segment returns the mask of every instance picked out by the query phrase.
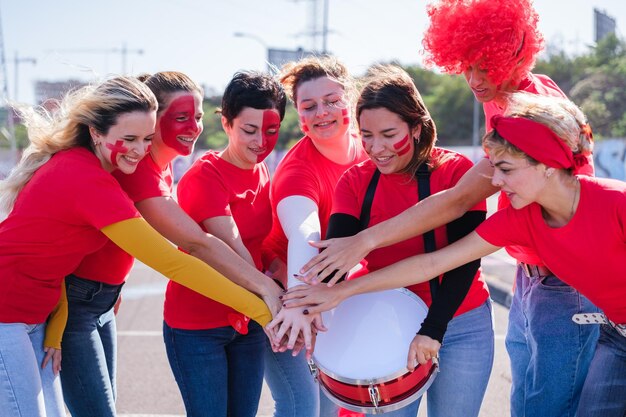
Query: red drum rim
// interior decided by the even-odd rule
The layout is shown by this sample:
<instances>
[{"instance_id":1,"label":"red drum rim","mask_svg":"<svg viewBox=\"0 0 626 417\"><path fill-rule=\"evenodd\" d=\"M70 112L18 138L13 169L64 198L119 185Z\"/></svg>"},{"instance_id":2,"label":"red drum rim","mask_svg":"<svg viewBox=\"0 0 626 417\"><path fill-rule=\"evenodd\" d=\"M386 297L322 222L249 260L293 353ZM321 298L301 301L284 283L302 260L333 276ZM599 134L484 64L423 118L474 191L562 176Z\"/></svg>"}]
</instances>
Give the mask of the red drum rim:
<instances>
[{"instance_id":1,"label":"red drum rim","mask_svg":"<svg viewBox=\"0 0 626 417\"><path fill-rule=\"evenodd\" d=\"M377 414L397 410L415 401L426 392L435 379L439 367L430 360L427 365L420 365L412 372L406 372L397 378L380 383L367 382L358 384L345 383L321 372L316 375L323 393L334 403L348 410L370 414ZM381 398L377 407L372 403L369 393L369 388L374 386L377 388Z\"/></svg>"}]
</instances>

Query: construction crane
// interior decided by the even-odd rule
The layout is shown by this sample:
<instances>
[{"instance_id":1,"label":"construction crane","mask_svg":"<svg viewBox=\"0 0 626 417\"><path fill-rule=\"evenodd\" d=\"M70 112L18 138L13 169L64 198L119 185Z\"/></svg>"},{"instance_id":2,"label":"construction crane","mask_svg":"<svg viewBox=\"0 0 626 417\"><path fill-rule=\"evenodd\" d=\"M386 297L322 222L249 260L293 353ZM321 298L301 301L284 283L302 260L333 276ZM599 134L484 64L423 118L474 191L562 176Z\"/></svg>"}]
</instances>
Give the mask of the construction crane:
<instances>
[{"instance_id":1,"label":"construction crane","mask_svg":"<svg viewBox=\"0 0 626 417\"><path fill-rule=\"evenodd\" d=\"M127 58L128 54L132 54L143 55L144 52L143 49L129 49L124 42L121 48L81 48L59 49L55 49L54 52L63 53L95 54L106 54L115 53L120 54L122 60L121 65L123 75L127 74Z\"/></svg>"}]
</instances>

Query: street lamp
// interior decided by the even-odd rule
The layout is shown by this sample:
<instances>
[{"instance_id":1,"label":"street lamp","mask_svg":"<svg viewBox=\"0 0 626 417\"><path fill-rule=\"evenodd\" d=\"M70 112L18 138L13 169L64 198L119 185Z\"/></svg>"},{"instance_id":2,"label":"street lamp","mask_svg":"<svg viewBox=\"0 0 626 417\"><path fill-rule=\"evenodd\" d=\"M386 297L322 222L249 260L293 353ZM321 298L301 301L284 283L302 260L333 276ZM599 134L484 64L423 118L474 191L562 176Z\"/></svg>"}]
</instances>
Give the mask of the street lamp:
<instances>
[{"instance_id":1,"label":"street lamp","mask_svg":"<svg viewBox=\"0 0 626 417\"><path fill-rule=\"evenodd\" d=\"M266 65L269 72L270 69L269 56L269 49L270 49L267 43L260 37L256 35L248 33L242 32L234 32L233 35L234 37L247 38L254 40L260 44L262 45L265 50L266 61Z\"/></svg>"}]
</instances>

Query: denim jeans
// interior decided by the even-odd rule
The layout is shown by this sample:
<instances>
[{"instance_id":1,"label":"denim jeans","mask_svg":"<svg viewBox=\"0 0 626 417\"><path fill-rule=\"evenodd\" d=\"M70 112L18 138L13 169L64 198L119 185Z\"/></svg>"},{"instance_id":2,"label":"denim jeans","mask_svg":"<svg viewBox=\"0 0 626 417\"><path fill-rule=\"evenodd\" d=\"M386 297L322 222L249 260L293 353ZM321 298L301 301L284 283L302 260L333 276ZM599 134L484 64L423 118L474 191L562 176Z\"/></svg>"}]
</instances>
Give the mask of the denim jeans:
<instances>
[{"instance_id":1,"label":"denim jeans","mask_svg":"<svg viewBox=\"0 0 626 417\"><path fill-rule=\"evenodd\" d=\"M66 404L73 417L115 417L117 344L116 339L116 324L113 307L118 298L122 285L110 285L81 278L70 274L65 280L68 300L68 321L64 332L62 344L63 354L61 380Z\"/></svg>"},{"instance_id":2,"label":"denim jeans","mask_svg":"<svg viewBox=\"0 0 626 417\"><path fill-rule=\"evenodd\" d=\"M578 408L578 417L626 417L626 337L622 336L612 327L608 325L602 325L595 353L588 372L582 391Z\"/></svg>"},{"instance_id":3,"label":"denim jeans","mask_svg":"<svg viewBox=\"0 0 626 417\"><path fill-rule=\"evenodd\" d=\"M449 324L439 353L440 363L440 369L433 383L426 392L428 417L441 417L460 416L467 417L478 416L482 402L488 383L493 364L494 354L494 331L491 300L487 300L484 304L452 319ZM422 398L403 408L383 415L397 417L416 417ZM320 417L337 417L337 407L332 404L328 398L322 398Z\"/></svg>"},{"instance_id":4,"label":"denim jeans","mask_svg":"<svg viewBox=\"0 0 626 417\"><path fill-rule=\"evenodd\" d=\"M43 350L43 343L45 332L45 324L0 323L0 414L4 417L65 417L60 379L53 374L51 362L42 370L41 365L45 354Z\"/></svg>"},{"instance_id":5,"label":"denim jeans","mask_svg":"<svg viewBox=\"0 0 626 417\"><path fill-rule=\"evenodd\" d=\"M276 354L272 351L268 339L265 343L265 379L269 387L275 403L275 410L274 417L317 417L319 412L319 391L314 379L309 370L304 350L297 356L293 357L291 351Z\"/></svg>"},{"instance_id":6,"label":"denim jeans","mask_svg":"<svg viewBox=\"0 0 626 417\"><path fill-rule=\"evenodd\" d=\"M248 327L249 332L245 335L237 333L231 326L202 330L189 330L173 328L164 323L163 333L168 360L181 394L188 417L224 417L228 416L247 417L255 417L261 393L263 379L265 334L261 326L250 320Z\"/></svg>"},{"instance_id":7,"label":"denim jeans","mask_svg":"<svg viewBox=\"0 0 626 417\"><path fill-rule=\"evenodd\" d=\"M598 325L578 325L572 321L572 316L578 313L599 311L594 305L577 291L554 276L539 278L527 277L522 268L517 266L516 288L509 314L509 323L505 344L510 357L512 374L511 401L511 417L574 417L577 408L581 390L594 353L598 335Z\"/></svg>"}]
</instances>

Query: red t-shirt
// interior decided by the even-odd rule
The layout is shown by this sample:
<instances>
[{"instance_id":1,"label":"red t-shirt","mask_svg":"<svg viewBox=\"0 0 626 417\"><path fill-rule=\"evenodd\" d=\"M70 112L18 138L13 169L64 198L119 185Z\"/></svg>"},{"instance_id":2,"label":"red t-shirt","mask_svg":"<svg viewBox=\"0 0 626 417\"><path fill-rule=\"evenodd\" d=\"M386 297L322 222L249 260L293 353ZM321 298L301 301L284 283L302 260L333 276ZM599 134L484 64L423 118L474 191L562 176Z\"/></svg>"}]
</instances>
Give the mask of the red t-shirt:
<instances>
[{"instance_id":1,"label":"red t-shirt","mask_svg":"<svg viewBox=\"0 0 626 417\"><path fill-rule=\"evenodd\" d=\"M325 237L329 218L331 213L333 195L336 184L342 174L353 165L367 159L367 155L359 143L357 156L352 164L342 165L332 162L321 154L314 145L311 139L305 136L288 152L278 166L273 179L271 196L273 217L273 227L266 244L282 261L287 262L287 248L288 242L278 218L276 208L279 202L288 196L304 196L315 202L318 208L318 212L321 229L321 238Z\"/></svg>"},{"instance_id":2,"label":"red t-shirt","mask_svg":"<svg viewBox=\"0 0 626 417\"><path fill-rule=\"evenodd\" d=\"M395 216L418 203L418 182L404 174L382 174L379 179L372 203L369 224L369 228ZM356 218L360 217L365 193L376 168L375 164L369 159L347 170L337 184L332 212L347 214ZM431 194L454 187L457 182L472 166L472 162L467 158L457 153L439 148L433 148L433 159L446 158L443 163L432 172L430 178ZM393 245L373 250L366 257L368 271L375 271L414 255L425 253L423 236L419 235ZM461 314L482 305L489 296L487 287L479 269L468 293L455 315ZM432 299L429 282L407 287L416 294L430 307ZM445 225L435 229L435 242L438 249L448 245L447 234ZM486 204L484 200L470 210L486 211Z\"/></svg>"},{"instance_id":3,"label":"red t-shirt","mask_svg":"<svg viewBox=\"0 0 626 417\"><path fill-rule=\"evenodd\" d=\"M534 203L518 210L509 207L496 213L480 225L477 229L478 234L489 243L496 246L505 246L513 244L522 244L535 250L545 265L561 279L577 289L601 309L613 321L626 324L626 184L618 180L578 176L581 185L579 205L573 217L564 227L550 228L543 219L540 206Z\"/></svg>"},{"instance_id":4,"label":"red t-shirt","mask_svg":"<svg viewBox=\"0 0 626 417\"><path fill-rule=\"evenodd\" d=\"M20 193L10 214L0 225L0 322L8 323L17 322L32 324L44 322L59 300L62 279L74 271L84 256L100 249L109 240L99 231L104 227L124 220L139 217L137 210L112 176L104 170L96 156L85 148L73 148L56 154L36 172Z\"/></svg>"},{"instance_id":5,"label":"red t-shirt","mask_svg":"<svg viewBox=\"0 0 626 417\"><path fill-rule=\"evenodd\" d=\"M139 162L136 170L133 174L127 175L118 170L114 171L113 175L121 185L123 189L135 203L151 197L170 196L173 180L170 164L163 171L158 167L149 154ZM86 257L73 273L80 277L113 285L118 285L124 282L133 266L134 258L111 241L107 242L101 250Z\"/></svg>"},{"instance_id":6,"label":"red t-shirt","mask_svg":"<svg viewBox=\"0 0 626 417\"><path fill-rule=\"evenodd\" d=\"M522 80L517 90L544 96L563 98L568 98L552 79L545 75L535 74L530 73L527 77ZM506 251L517 261L535 265L542 265L540 257L533 251L529 248L521 246L507 246ZM493 130L490 123L492 116L504 114L505 109L498 105L493 100L483 104L485 116L486 131ZM594 175L593 160L591 155L588 155L586 164L575 169L575 174ZM509 207L510 203L505 193L500 193L498 200L498 209Z\"/></svg>"},{"instance_id":7,"label":"red t-shirt","mask_svg":"<svg viewBox=\"0 0 626 417\"><path fill-rule=\"evenodd\" d=\"M270 175L265 163L260 163L250 170L242 169L220 158L216 152L209 151L192 165L179 182L177 192L179 205L206 231L202 223L206 219L219 216L232 216L236 224L244 245L248 249L258 269L262 271L261 250L262 243L269 233L272 225L272 216L269 196L270 184ZM201 295L177 283L170 281L165 292L164 317L167 324L171 327L191 330L216 328L233 324L227 317L234 314L244 316L229 307Z\"/></svg>"}]
</instances>

